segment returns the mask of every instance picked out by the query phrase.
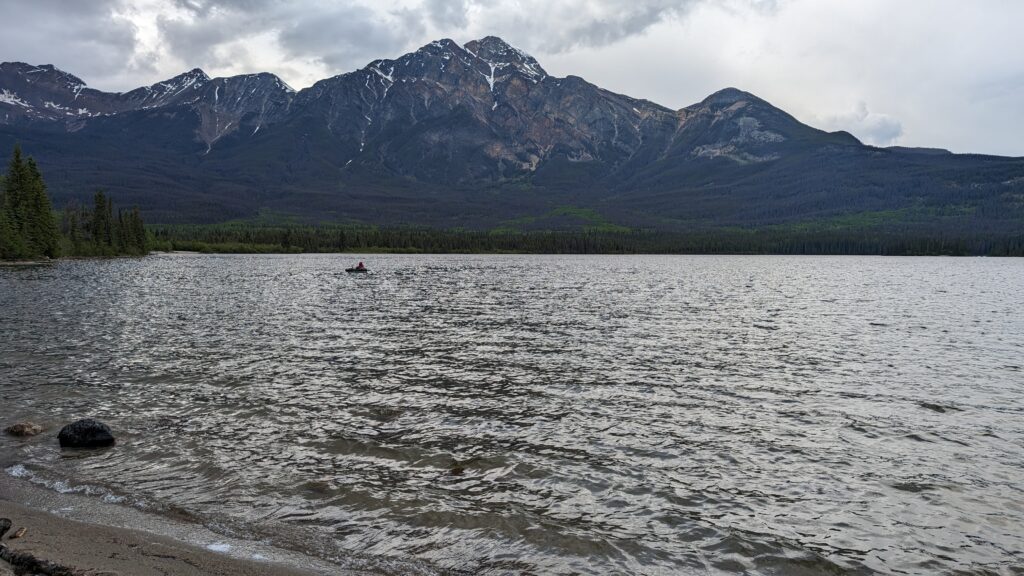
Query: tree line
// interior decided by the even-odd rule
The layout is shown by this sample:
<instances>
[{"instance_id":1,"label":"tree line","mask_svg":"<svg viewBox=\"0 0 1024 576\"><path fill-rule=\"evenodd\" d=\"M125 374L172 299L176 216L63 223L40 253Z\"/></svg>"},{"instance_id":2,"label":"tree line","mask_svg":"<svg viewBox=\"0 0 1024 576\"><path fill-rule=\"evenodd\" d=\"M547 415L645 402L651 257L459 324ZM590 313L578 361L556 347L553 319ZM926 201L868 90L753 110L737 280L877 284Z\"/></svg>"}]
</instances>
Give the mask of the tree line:
<instances>
[{"instance_id":1,"label":"tree line","mask_svg":"<svg viewBox=\"0 0 1024 576\"><path fill-rule=\"evenodd\" d=\"M59 217L54 213L42 175L33 158L24 156L16 144L5 175L0 175L0 260L26 260L67 256L100 256L141 255L147 253L149 241L144 223L138 209L116 211L111 199L102 190L95 193L92 207L86 208L71 202Z\"/></svg>"},{"instance_id":2,"label":"tree line","mask_svg":"<svg viewBox=\"0 0 1024 576\"><path fill-rule=\"evenodd\" d=\"M606 254L815 254L1024 256L1024 230L1010 234L998 229L980 230L976 225L904 221L879 226L870 222L832 227L822 224L809 228L798 226L707 228L685 232L649 230L557 230L539 231L442 229L403 226L387 227L333 224L313 225L294 224L274 225L241 222L209 225L163 225L146 227L138 209L117 209L106 193L97 190L89 207L72 202L59 214L54 213L41 172L32 157L25 158L16 145L5 175L0 176L0 259L32 259L65 256L97 256L142 255L152 249L236 253L363 252Z\"/></svg>"},{"instance_id":3,"label":"tree line","mask_svg":"<svg viewBox=\"0 0 1024 576\"><path fill-rule=\"evenodd\" d=\"M621 231L503 231L449 230L407 227L380 227L349 225L287 225L275 226L233 223L206 225L158 225L151 228L153 248L159 250L182 250L218 253L302 253L361 252L607 254L797 254L820 255L834 254L887 255L967 255L1024 256L1024 231L1017 235L960 231L949 233L927 230L915 231L855 228L828 230L761 229L710 229L688 232L643 230Z\"/></svg>"},{"instance_id":4,"label":"tree line","mask_svg":"<svg viewBox=\"0 0 1024 576\"><path fill-rule=\"evenodd\" d=\"M62 213L61 227L67 254L81 256L145 255L148 251L148 241L146 229L139 210L135 208L128 210L120 209L115 211L112 199L102 191L97 191L94 195L92 207L85 207L73 202L69 203Z\"/></svg>"}]
</instances>

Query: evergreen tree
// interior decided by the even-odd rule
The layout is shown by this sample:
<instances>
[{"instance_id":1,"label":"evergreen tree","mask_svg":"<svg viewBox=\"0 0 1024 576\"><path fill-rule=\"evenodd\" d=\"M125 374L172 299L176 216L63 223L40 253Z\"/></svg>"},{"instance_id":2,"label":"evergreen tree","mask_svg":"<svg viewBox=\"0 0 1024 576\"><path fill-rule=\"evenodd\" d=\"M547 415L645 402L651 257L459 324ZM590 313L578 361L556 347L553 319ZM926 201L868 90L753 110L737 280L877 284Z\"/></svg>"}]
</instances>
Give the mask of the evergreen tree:
<instances>
[{"instance_id":1,"label":"evergreen tree","mask_svg":"<svg viewBox=\"0 0 1024 576\"><path fill-rule=\"evenodd\" d=\"M22 154L19 144L15 146L4 181L4 203L3 210L6 216L7 223L11 231L11 258L23 258L29 255L28 245L26 238L27 203L25 190L27 177L25 164L22 159Z\"/></svg>"},{"instance_id":2,"label":"evergreen tree","mask_svg":"<svg viewBox=\"0 0 1024 576\"><path fill-rule=\"evenodd\" d=\"M14 236L13 229L8 220L6 206L6 200L5 179L3 175L0 175L0 259L4 259L13 258L10 254L13 250Z\"/></svg>"},{"instance_id":3,"label":"evergreen tree","mask_svg":"<svg viewBox=\"0 0 1024 576\"><path fill-rule=\"evenodd\" d=\"M9 218L7 209L5 204L0 204L0 259L17 259L23 257L25 250L24 244L21 240Z\"/></svg>"},{"instance_id":4,"label":"evergreen tree","mask_svg":"<svg viewBox=\"0 0 1024 576\"><path fill-rule=\"evenodd\" d=\"M66 227L66 234L69 240L71 248L73 254L77 254L80 251L82 239L82 234L80 216L78 206L69 205L65 211Z\"/></svg>"},{"instance_id":5,"label":"evergreen tree","mask_svg":"<svg viewBox=\"0 0 1024 576\"><path fill-rule=\"evenodd\" d=\"M59 254L60 235L42 177L33 158L23 159L20 147L16 145L9 163L7 173L3 179L2 192L0 196L0 257L7 259L30 258L44 256L55 257Z\"/></svg>"},{"instance_id":6,"label":"evergreen tree","mask_svg":"<svg viewBox=\"0 0 1024 576\"><path fill-rule=\"evenodd\" d=\"M118 251L120 254L128 253L129 245L127 230L127 225L125 211L122 209L118 211L116 231L116 240Z\"/></svg>"},{"instance_id":7,"label":"evergreen tree","mask_svg":"<svg viewBox=\"0 0 1024 576\"><path fill-rule=\"evenodd\" d=\"M107 198L102 190L97 190L94 195L94 203L93 212L90 221L90 230L93 242L100 253L105 252L111 245L111 222L110 205Z\"/></svg>"},{"instance_id":8,"label":"evergreen tree","mask_svg":"<svg viewBox=\"0 0 1024 576\"><path fill-rule=\"evenodd\" d=\"M140 254L145 254L146 250L147 240L145 228L139 209L135 206L129 214L129 227L131 231L131 246Z\"/></svg>"},{"instance_id":9,"label":"evergreen tree","mask_svg":"<svg viewBox=\"0 0 1024 576\"><path fill-rule=\"evenodd\" d=\"M53 259L59 255L60 241L60 234L43 179L34 160L30 157L26 164L26 172L25 191L27 212L26 225L26 237L33 255L43 255Z\"/></svg>"}]
</instances>

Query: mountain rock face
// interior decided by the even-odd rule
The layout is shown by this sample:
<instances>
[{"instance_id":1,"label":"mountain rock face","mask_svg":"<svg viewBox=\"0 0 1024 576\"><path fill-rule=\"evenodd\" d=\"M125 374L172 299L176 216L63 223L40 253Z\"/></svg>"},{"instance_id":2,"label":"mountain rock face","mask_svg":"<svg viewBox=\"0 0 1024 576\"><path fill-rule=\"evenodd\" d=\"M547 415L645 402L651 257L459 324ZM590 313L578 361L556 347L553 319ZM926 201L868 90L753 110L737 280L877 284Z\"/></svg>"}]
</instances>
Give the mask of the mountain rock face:
<instances>
[{"instance_id":1,"label":"mountain rock face","mask_svg":"<svg viewBox=\"0 0 1024 576\"><path fill-rule=\"evenodd\" d=\"M621 223L667 229L725 225L760 226L857 213L899 210L931 210L956 205L977 215L979 205L999 212L1012 223L1019 213L1024 167L1020 159L928 153L904 148L881 149L863 145L848 133L816 130L752 94L729 87L679 111L604 90L576 76L551 77L534 58L493 36L460 45L445 38L393 60L375 60L362 69L323 80L297 93L271 73L211 79L199 69L125 93L104 93L53 67L0 63L0 146L21 142L40 162L58 199L82 197L101 185L122 201L140 205L151 221L210 221L254 215L261 211L284 212L314 219L486 227L564 206L583 206Z\"/></svg>"},{"instance_id":2,"label":"mountain rock face","mask_svg":"<svg viewBox=\"0 0 1024 576\"><path fill-rule=\"evenodd\" d=\"M69 133L81 129L90 118L148 110L181 107L191 108L201 119L197 137L209 145L237 127L242 118L252 114L257 125L283 116L295 91L274 75L266 73L211 79L201 69L194 69L171 79L124 93L107 93L88 88L81 79L50 66L33 66L21 63L1 63L0 71L0 119L7 124L25 124L48 122L62 124Z\"/></svg>"}]
</instances>

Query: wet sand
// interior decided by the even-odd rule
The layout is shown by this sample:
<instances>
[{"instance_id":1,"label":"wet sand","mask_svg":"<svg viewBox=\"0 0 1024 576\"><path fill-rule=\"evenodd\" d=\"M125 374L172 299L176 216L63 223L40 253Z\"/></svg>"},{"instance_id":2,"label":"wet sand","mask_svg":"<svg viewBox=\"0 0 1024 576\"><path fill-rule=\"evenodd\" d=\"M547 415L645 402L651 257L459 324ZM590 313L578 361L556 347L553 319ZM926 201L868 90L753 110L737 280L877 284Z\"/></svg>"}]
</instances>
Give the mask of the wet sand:
<instances>
[{"instance_id":1,"label":"wet sand","mask_svg":"<svg viewBox=\"0 0 1024 576\"><path fill-rule=\"evenodd\" d=\"M191 575L254 576L263 575L300 576L355 573L314 559L248 541L241 541L220 537L201 527L153 516L121 506L99 502L84 496L72 494L55 494L0 474L0 518L10 518L12 526L0 543L14 553L27 553L39 561L48 562L69 570L58 574L121 575L128 576ZM7 576L14 571L8 562L0 561L0 576ZM27 529L21 538L10 539L21 528ZM148 523L154 531L137 528ZM82 520L95 517L95 522Z\"/></svg>"}]
</instances>

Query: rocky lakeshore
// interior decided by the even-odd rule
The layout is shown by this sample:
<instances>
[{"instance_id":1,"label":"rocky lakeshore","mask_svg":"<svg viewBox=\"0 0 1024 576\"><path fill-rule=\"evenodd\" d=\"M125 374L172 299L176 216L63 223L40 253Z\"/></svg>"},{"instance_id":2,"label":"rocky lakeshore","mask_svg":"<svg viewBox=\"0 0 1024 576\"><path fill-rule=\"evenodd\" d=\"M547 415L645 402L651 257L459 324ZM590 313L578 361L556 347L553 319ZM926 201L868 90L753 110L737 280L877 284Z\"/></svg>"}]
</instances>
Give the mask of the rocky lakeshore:
<instances>
[{"instance_id":1,"label":"rocky lakeshore","mask_svg":"<svg viewBox=\"0 0 1024 576\"><path fill-rule=\"evenodd\" d=\"M161 575L273 575L291 576L339 573L337 568L296 554L243 541L229 542L202 527L151 516L139 511L73 494L44 490L16 478L16 474L2 474L0 478L0 576L27 575L65 576L106 575L156 576ZM62 448L91 449L113 446L116 441L110 428L104 423L91 419L81 419L63 427L56 438ZM24 439L40 436L45 430L43 426L29 421L21 421L3 429L8 436ZM205 548L188 542L206 543Z\"/></svg>"},{"instance_id":2,"label":"rocky lakeshore","mask_svg":"<svg viewBox=\"0 0 1024 576\"><path fill-rule=\"evenodd\" d=\"M105 575L109 576L192 575L252 576L260 575L305 576L346 573L331 565L303 556L249 542L227 539L211 533L202 528L155 517L123 507L104 503L76 494L55 494L6 475L0 475L0 532L6 524L3 519L10 520L10 526L0 538L0 576L12 574L43 574L51 576Z\"/></svg>"},{"instance_id":3,"label":"rocky lakeshore","mask_svg":"<svg viewBox=\"0 0 1024 576\"><path fill-rule=\"evenodd\" d=\"M309 575L315 572L250 560L239 559L154 534L69 520L5 500L0 500L0 515L13 521L11 531L24 529L23 535L15 539L4 539L0 553L10 571L59 576L75 576L89 574L118 574L143 576L209 574L238 576L264 574Z\"/></svg>"}]
</instances>

